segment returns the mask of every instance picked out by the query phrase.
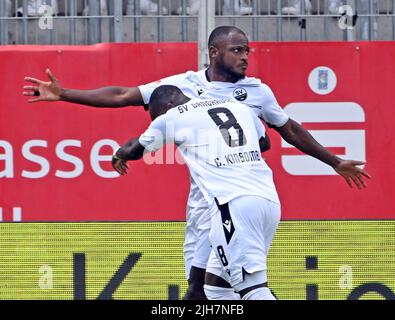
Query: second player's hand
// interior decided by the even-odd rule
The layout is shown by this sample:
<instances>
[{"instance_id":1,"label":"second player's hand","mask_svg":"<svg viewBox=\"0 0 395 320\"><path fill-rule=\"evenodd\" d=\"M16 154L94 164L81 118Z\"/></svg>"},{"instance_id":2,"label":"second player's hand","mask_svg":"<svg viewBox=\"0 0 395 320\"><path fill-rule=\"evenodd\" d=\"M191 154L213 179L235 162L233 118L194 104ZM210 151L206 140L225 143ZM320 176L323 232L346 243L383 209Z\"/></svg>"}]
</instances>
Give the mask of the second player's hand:
<instances>
[{"instance_id":1,"label":"second player's hand","mask_svg":"<svg viewBox=\"0 0 395 320\"><path fill-rule=\"evenodd\" d=\"M333 169L340 175L345 179L348 185L352 188L353 182L357 187L358 189L362 189L367 187L365 179L370 179L371 177L367 172L357 166L366 164L361 161L347 160L343 160Z\"/></svg>"},{"instance_id":2,"label":"second player's hand","mask_svg":"<svg viewBox=\"0 0 395 320\"><path fill-rule=\"evenodd\" d=\"M35 78L27 77L26 76L25 81L32 83L33 85L24 86L24 90L23 95L28 96L33 96L38 97L27 101L30 103L42 101L56 101L61 100L61 94L63 89L60 85L59 81L55 78L49 69L47 68L46 73L50 81L46 82L40 80Z\"/></svg>"},{"instance_id":3,"label":"second player's hand","mask_svg":"<svg viewBox=\"0 0 395 320\"><path fill-rule=\"evenodd\" d=\"M127 174L128 170L128 166L126 161L125 160L117 159L113 157L112 160L112 167L122 176Z\"/></svg>"}]
</instances>

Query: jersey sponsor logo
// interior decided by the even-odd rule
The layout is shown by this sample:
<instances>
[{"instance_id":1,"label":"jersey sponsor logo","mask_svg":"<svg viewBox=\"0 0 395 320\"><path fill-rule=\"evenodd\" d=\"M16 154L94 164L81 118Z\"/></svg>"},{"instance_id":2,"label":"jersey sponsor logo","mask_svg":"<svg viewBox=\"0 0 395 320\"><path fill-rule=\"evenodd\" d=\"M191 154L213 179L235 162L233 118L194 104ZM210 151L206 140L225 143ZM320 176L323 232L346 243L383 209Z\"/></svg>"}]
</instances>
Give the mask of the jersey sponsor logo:
<instances>
[{"instance_id":1,"label":"jersey sponsor logo","mask_svg":"<svg viewBox=\"0 0 395 320\"><path fill-rule=\"evenodd\" d=\"M327 128L329 124L335 128L340 125L350 127L350 129L347 128L326 130L309 130L310 134L322 145L326 148L341 148L345 153L336 155L346 159L353 159L362 161L366 161L366 153L365 130L361 129L355 129L355 123L365 123L365 113L362 107L356 103L350 102L312 103L302 103L291 103L284 108L285 112L293 119L302 124L321 124ZM285 171L292 175L337 175L333 168L318 160L307 155L283 155L281 161ZM295 148L282 139L282 147L288 149Z\"/></svg>"},{"instance_id":2,"label":"jersey sponsor logo","mask_svg":"<svg viewBox=\"0 0 395 320\"><path fill-rule=\"evenodd\" d=\"M202 95L204 92L203 88L200 87L198 88L197 89L198 96Z\"/></svg>"},{"instance_id":3,"label":"jersey sponsor logo","mask_svg":"<svg viewBox=\"0 0 395 320\"><path fill-rule=\"evenodd\" d=\"M230 234L231 230L232 224L231 220L227 220L223 222L223 224L226 229Z\"/></svg>"},{"instance_id":4,"label":"jersey sponsor logo","mask_svg":"<svg viewBox=\"0 0 395 320\"><path fill-rule=\"evenodd\" d=\"M226 241L228 245L235 231L234 225L232 224L230 212L228 203L222 204L224 205L219 205L217 201L217 203L218 207L221 213L221 217L223 226L224 233L226 240Z\"/></svg>"},{"instance_id":5,"label":"jersey sponsor logo","mask_svg":"<svg viewBox=\"0 0 395 320\"><path fill-rule=\"evenodd\" d=\"M239 101L244 101L246 100L248 95L246 90L244 88L240 87L238 88L236 88L233 93L235 99Z\"/></svg>"}]
</instances>

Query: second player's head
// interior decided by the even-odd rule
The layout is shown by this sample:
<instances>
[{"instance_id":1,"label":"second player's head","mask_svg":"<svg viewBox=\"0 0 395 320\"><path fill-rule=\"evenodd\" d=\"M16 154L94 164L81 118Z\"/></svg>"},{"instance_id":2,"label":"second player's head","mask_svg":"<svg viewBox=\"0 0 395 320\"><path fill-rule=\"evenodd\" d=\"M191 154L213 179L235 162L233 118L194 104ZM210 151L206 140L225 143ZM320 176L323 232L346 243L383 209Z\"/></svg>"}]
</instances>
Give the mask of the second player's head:
<instances>
[{"instance_id":1,"label":"second player's head","mask_svg":"<svg viewBox=\"0 0 395 320\"><path fill-rule=\"evenodd\" d=\"M170 109L174 107L179 105L184 104L191 99L185 96L179 88L175 86L171 85L162 85L155 89L152 94L149 103L149 110L152 121L161 115L164 114Z\"/></svg>"},{"instance_id":2,"label":"second player's head","mask_svg":"<svg viewBox=\"0 0 395 320\"><path fill-rule=\"evenodd\" d=\"M236 82L236 81L245 77L248 64L249 44L248 39L244 32L238 28L233 26L222 26L214 29L210 35L208 44L210 59L210 67L214 67L216 71L229 76Z\"/></svg>"}]
</instances>

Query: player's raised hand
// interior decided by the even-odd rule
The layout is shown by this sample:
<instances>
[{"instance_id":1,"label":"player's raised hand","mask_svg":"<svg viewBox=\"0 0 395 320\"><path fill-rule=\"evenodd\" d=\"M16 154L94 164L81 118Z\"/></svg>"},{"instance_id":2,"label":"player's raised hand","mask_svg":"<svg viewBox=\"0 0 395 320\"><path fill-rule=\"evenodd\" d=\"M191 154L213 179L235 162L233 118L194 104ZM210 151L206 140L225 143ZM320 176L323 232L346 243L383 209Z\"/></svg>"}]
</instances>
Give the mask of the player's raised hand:
<instances>
[{"instance_id":1,"label":"player's raised hand","mask_svg":"<svg viewBox=\"0 0 395 320\"><path fill-rule=\"evenodd\" d=\"M371 179L371 176L367 172L357 166L366 164L362 161L348 160L343 160L333 169L340 175L345 179L348 185L352 188L352 185L355 184L359 190L367 187L365 179Z\"/></svg>"},{"instance_id":2,"label":"player's raised hand","mask_svg":"<svg viewBox=\"0 0 395 320\"><path fill-rule=\"evenodd\" d=\"M24 86L24 90L23 95L28 96L35 96L36 98L28 100L29 103L37 102L42 101L57 101L61 99L60 95L62 94L63 89L60 85L59 81L55 78L49 69L47 68L46 73L50 81L46 82L33 78L27 76L24 80L31 83L33 85Z\"/></svg>"}]
</instances>

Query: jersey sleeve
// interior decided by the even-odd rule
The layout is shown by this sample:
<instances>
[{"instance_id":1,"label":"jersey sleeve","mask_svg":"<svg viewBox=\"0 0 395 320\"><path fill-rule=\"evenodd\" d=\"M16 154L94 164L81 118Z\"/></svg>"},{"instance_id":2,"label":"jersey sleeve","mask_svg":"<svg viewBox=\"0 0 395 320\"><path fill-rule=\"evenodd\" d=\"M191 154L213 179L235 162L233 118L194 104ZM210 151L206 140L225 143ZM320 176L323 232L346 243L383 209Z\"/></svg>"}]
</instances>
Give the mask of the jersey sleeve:
<instances>
[{"instance_id":1,"label":"jersey sleeve","mask_svg":"<svg viewBox=\"0 0 395 320\"><path fill-rule=\"evenodd\" d=\"M262 104L262 108L259 117L263 119L269 126L274 127L282 127L289 120L289 116L285 112L280 106L277 101L271 89L265 84L261 84Z\"/></svg>"},{"instance_id":2,"label":"jersey sleeve","mask_svg":"<svg viewBox=\"0 0 395 320\"><path fill-rule=\"evenodd\" d=\"M167 140L166 131L166 115L162 115L156 119L151 123L149 127L139 138L139 142L147 151L154 152L158 150L165 144Z\"/></svg>"},{"instance_id":3,"label":"jersey sleeve","mask_svg":"<svg viewBox=\"0 0 395 320\"><path fill-rule=\"evenodd\" d=\"M186 78L186 74L184 73L185 74L180 74L161 79L161 80L138 86L138 87L143 98L144 104L148 105L151 96L153 91L158 87L162 85L171 85L178 86L182 84L185 80Z\"/></svg>"}]
</instances>

